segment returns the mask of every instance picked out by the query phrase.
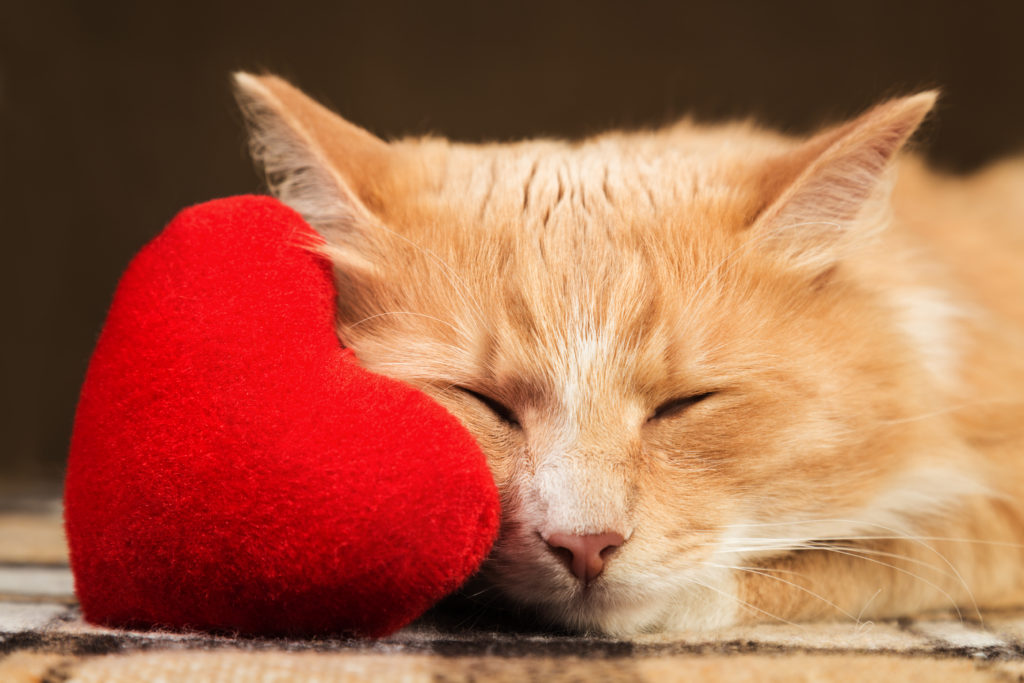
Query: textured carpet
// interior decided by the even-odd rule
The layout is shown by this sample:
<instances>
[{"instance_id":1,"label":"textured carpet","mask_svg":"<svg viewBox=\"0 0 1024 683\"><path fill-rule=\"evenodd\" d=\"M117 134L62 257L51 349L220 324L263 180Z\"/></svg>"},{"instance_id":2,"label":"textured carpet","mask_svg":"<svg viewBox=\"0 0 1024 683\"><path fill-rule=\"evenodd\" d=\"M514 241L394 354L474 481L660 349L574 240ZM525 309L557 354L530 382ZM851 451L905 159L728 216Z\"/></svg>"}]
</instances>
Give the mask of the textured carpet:
<instances>
[{"instance_id":1,"label":"textured carpet","mask_svg":"<svg viewBox=\"0 0 1024 683\"><path fill-rule=\"evenodd\" d=\"M134 632L97 628L84 623L75 604L57 502L9 498L0 502L0 678L1 682L156 681L222 682L231 681L656 681L689 680L768 681L952 680L1024 681L1024 613L988 613L981 619L963 620L954 615L938 615L927 620L855 624L769 625L710 634L677 634L620 640L547 633L455 600L392 637L374 642L332 638L304 640L258 639L190 633Z\"/></svg>"}]
</instances>

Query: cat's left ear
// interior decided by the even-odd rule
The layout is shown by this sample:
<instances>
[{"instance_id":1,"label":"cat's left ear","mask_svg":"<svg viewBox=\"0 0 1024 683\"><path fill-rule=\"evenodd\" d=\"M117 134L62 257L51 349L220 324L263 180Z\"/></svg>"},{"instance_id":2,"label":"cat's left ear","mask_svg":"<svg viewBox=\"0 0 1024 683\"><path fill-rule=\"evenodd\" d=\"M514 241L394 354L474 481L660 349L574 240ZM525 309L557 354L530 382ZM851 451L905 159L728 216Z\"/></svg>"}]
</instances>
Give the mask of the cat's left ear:
<instances>
[{"instance_id":1,"label":"cat's left ear","mask_svg":"<svg viewBox=\"0 0 1024 683\"><path fill-rule=\"evenodd\" d=\"M328 110L279 77L238 72L234 76L236 97L249 125L251 151L255 161L265 172L271 192L302 215L310 225L328 239L331 258L348 272L373 272L374 246L389 198L398 194L395 185L401 174L403 158L386 142Z\"/></svg>"},{"instance_id":2,"label":"cat's left ear","mask_svg":"<svg viewBox=\"0 0 1024 683\"><path fill-rule=\"evenodd\" d=\"M863 237L862 233L878 226L870 209L883 206L888 196L887 171L892 160L934 105L938 92L928 91L916 95L891 100L875 107L851 122L813 137L794 151L769 163L762 171L761 184L766 190L767 199L753 221L750 234L759 245L799 268L820 272L829 269L842 255L844 245Z\"/></svg>"}]
</instances>

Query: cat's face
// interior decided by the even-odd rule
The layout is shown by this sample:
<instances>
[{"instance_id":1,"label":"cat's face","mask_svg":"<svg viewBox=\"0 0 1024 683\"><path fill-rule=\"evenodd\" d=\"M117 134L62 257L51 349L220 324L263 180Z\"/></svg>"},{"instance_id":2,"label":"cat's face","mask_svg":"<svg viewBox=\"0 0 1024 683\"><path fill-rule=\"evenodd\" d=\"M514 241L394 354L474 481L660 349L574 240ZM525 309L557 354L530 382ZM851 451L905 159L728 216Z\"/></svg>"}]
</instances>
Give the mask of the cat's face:
<instances>
[{"instance_id":1,"label":"cat's face","mask_svg":"<svg viewBox=\"0 0 1024 683\"><path fill-rule=\"evenodd\" d=\"M868 449L862 423L899 413L900 388L886 385L901 344L881 341L872 302L834 281L830 290L744 246L744 188L714 187L709 177L698 194L718 194L717 200L639 197L592 187L562 188L543 162L528 175L511 171L495 185L482 218L469 180L424 196L388 223L403 239L390 239L371 285L342 275L340 333L368 368L417 384L454 413L481 443L502 494L504 525L484 573L505 592L571 624L605 630L629 629L657 621L666 597L716 578L717 567L733 561L723 550L723 539L765 530L732 525L853 516L883 487L895 464ZM608 555L602 574L586 588L545 540L558 531L579 534L619 533L626 541ZM530 181L535 194L524 213L521 189Z\"/></svg>"},{"instance_id":2,"label":"cat's face","mask_svg":"<svg viewBox=\"0 0 1024 683\"><path fill-rule=\"evenodd\" d=\"M685 127L659 134L603 137L578 146L552 142L463 147L432 139L379 146L359 137L377 173L372 182L337 163L328 173L272 155L263 162L297 166L294 185L280 190L331 239L339 286L339 334L367 368L418 385L457 416L482 445L502 496L502 530L483 573L504 592L567 625L624 633L680 621L679 610L723 595L722 622L738 607L729 579L731 568L772 547L771 538L809 539L846 532L864 520L890 520L909 477L921 476L912 458L895 457L906 439L934 440L901 419L921 409L922 368L886 297L871 287L871 262L846 262L841 255L872 247L845 228L857 217L867 234L880 219L866 210L875 188L835 187L829 175L844 163L880 175L879 140L895 139L883 153L893 154L928 107L921 104L883 118L884 135L851 127L801 145L742 128L703 130ZM600 574L577 577L568 552L551 538L605 534L621 538L600 553ZM287 91L262 86L286 112L307 106ZM319 139L317 112L302 112L299 138ZM807 169L829 153L837 157L806 179ZM386 172L379 171L381 154L395 156ZM861 193L843 204L834 192ZM850 148L829 152L854 135ZM356 134L339 128L332 139Z\"/></svg>"}]
</instances>

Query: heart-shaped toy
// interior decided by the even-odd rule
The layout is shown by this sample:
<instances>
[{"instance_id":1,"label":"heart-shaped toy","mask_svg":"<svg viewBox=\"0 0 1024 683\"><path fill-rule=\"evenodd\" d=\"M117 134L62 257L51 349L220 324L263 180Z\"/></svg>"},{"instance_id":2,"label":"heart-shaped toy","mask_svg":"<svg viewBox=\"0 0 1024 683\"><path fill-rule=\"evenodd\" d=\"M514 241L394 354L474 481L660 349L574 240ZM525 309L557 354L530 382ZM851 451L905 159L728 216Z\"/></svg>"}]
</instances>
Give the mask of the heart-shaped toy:
<instances>
[{"instance_id":1,"label":"heart-shaped toy","mask_svg":"<svg viewBox=\"0 0 1024 683\"><path fill-rule=\"evenodd\" d=\"M418 390L364 370L338 341L333 327L335 291L329 265L309 247L321 241L298 214L271 198L250 196L213 201L184 211L134 258L120 283L85 379L76 416L65 487L65 519L76 589L86 620L105 625L210 629L270 634L352 633L377 637L403 626L462 583L479 566L494 540L500 514L496 489L478 445L454 417Z\"/></svg>"}]
</instances>

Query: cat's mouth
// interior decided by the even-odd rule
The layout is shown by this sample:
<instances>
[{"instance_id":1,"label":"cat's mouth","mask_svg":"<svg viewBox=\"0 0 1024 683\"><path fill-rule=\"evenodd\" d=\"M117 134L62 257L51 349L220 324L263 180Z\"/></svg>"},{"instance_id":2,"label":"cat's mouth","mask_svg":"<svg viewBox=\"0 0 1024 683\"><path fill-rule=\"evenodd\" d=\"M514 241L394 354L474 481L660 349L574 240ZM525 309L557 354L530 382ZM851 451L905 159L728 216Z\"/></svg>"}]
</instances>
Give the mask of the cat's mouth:
<instances>
[{"instance_id":1,"label":"cat's mouth","mask_svg":"<svg viewBox=\"0 0 1024 683\"><path fill-rule=\"evenodd\" d=\"M528 607L552 623L582 632L595 631L608 632L607 623L610 617L616 621L650 621L649 613L653 611L656 597L626 575L601 574L589 581L582 581L575 577L562 561L544 550L527 560L521 555L514 561L500 555L493 557L482 569L482 579L497 589L513 602ZM625 612L645 612L643 619L625 618Z\"/></svg>"},{"instance_id":2,"label":"cat's mouth","mask_svg":"<svg viewBox=\"0 0 1024 683\"><path fill-rule=\"evenodd\" d=\"M661 630L672 621L675 610L690 614L700 607L721 601L730 602L729 573L709 560L713 555L714 542L705 536L690 540L692 544L687 552L652 550L650 544L633 547L634 539L609 553L601 572L585 581L574 572L567 549L554 548L540 536L533 534L510 533L501 540L482 569L481 579L514 603L528 609L550 624L573 631L622 635ZM709 620L695 617L693 623L702 624Z\"/></svg>"}]
</instances>

